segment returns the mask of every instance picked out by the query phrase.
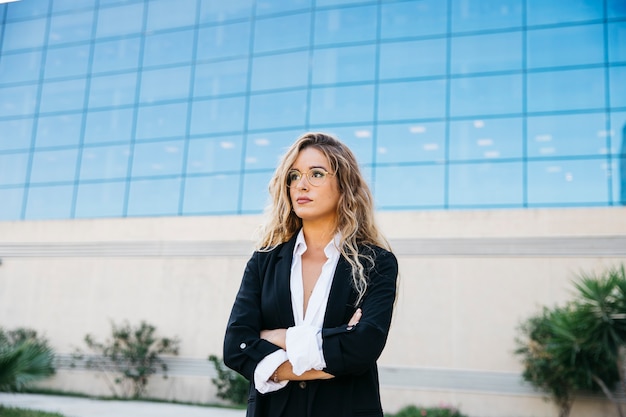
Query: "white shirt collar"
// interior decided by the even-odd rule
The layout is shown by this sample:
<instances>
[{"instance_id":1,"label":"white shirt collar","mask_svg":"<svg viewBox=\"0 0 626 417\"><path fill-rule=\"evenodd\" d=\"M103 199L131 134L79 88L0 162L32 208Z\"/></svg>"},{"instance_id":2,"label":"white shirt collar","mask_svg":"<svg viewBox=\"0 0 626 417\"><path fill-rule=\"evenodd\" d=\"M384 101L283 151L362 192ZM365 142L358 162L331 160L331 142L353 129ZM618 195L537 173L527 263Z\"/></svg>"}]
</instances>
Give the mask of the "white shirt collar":
<instances>
[{"instance_id":1,"label":"white shirt collar","mask_svg":"<svg viewBox=\"0 0 626 417\"><path fill-rule=\"evenodd\" d=\"M327 259L332 259L336 257L340 254L339 247L341 240L341 232L337 232L332 240L325 246L324 251ZM297 236L295 245L293 253L294 256L300 256L306 252L307 248L306 242L304 236L303 229L300 230Z\"/></svg>"}]
</instances>

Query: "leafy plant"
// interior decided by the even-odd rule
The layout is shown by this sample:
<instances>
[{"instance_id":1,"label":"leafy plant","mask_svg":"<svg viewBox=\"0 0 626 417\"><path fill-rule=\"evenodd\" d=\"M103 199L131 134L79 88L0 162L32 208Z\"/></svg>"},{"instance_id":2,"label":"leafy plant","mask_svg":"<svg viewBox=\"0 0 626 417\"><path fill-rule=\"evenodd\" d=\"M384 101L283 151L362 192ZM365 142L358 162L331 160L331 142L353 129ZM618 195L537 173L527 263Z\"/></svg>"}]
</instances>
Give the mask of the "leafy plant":
<instances>
[{"instance_id":1,"label":"leafy plant","mask_svg":"<svg viewBox=\"0 0 626 417\"><path fill-rule=\"evenodd\" d=\"M227 368L221 359L214 355L210 355L208 359L213 364L217 374L217 378L212 378L212 381L217 388L217 397L227 400L236 405L242 405L247 403L247 401L249 390L249 383L247 379L235 372Z\"/></svg>"},{"instance_id":2,"label":"leafy plant","mask_svg":"<svg viewBox=\"0 0 626 417\"><path fill-rule=\"evenodd\" d=\"M53 364L54 354L46 339L42 337L38 337L36 331L24 328L20 328L12 331L5 331L0 328L0 391L21 391L30 383L53 375L55 371Z\"/></svg>"},{"instance_id":3,"label":"leafy plant","mask_svg":"<svg viewBox=\"0 0 626 417\"><path fill-rule=\"evenodd\" d=\"M431 407L419 407L411 405L402 409L395 414L385 414L385 417L465 417L459 410L454 407L449 406Z\"/></svg>"},{"instance_id":4,"label":"leafy plant","mask_svg":"<svg viewBox=\"0 0 626 417\"><path fill-rule=\"evenodd\" d=\"M26 409L7 407L0 405L0 416L5 417L65 417L58 413L52 413L41 411Z\"/></svg>"},{"instance_id":5,"label":"leafy plant","mask_svg":"<svg viewBox=\"0 0 626 417\"><path fill-rule=\"evenodd\" d=\"M87 357L79 351L74 355L75 359L85 360L86 368L99 370L104 377L106 382L114 397L139 398L145 393L149 378L160 370L163 374L163 378L167 378L167 365L163 360L160 355L166 354L177 355L180 341L176 338L166 338L156 337L156 327L143 321L138 326L134 327L127 323L118 326L111 322L112 332L111 338L103 343L98 342L89 334L85 336L84 340L87 346L94 354Z\"/></svg>"}]
</instances>

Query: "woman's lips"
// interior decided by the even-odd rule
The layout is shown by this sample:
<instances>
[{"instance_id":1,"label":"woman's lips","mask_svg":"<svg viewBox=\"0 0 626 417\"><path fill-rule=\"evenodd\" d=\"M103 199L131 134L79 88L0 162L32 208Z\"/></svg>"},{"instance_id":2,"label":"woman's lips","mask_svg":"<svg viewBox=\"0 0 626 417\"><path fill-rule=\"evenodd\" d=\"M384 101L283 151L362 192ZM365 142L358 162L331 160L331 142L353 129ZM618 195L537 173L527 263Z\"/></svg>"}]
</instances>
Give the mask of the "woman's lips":
<instances>
[{"instance_id":1,"label":"woman's lips","mask_svg":"<svg viewBox=\"0 0 626 417\"><path fill-rule=\"evenodd\" d=\"M305 204L312 201L312 200L307 197L298 197L296 200L297 203L300 204Z\"/></svg>"}]
</instances>

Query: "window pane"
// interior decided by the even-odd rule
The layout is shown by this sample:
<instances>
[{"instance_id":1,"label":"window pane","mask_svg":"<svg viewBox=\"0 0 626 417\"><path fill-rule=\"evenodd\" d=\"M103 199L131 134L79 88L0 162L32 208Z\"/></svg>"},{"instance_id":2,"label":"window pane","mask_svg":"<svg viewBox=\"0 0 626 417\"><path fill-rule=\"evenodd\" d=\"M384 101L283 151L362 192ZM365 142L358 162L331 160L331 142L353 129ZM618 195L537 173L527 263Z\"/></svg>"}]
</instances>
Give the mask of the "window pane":
<instances>
[{"instance_id":1,"label":"window pane","mask_svg":"<svg viewBox=\"0 0 626 417\"><path fill-rule=\"evenodd\" d=\"M95 143L130 142L132 135L132 128L134 109L114 109L116 110L98 111L94 111L87 113L84 141L86 144Z\"/></svg>"},{"instance_id":2,"label":"window pane","mask_svg":"<svg viewBox=\"0 0 626 417\"><path fill-rule=\"evenodd\" d=\"M394 120L428 118L437 118L445 116L446 84L444 80L436 80L432 81L421 81L397 83L387 83L379 85L378 110L378 116L379 120Z\"/></svg>"},{"instance_id":3,"label":"window pane","mask_svg":"<svg viewBox=\"0 0 626 417\"><path fill-rule=\"evenodd\" d=\"M11 20L25 18L29 19L34 17L43 15L47 14L50 0L40 0L35 2L30 1L13 2L8 8L8 5L4 6L7 11L7 20ZM0 7L0 13L2 10Z\"/></svg>"},{"instance_id":4,"label":"window pane","mask_svg":"<svg viewBox=\"0 0 626 417\"><path fill-rule=\"evenodd\" d=\"M261 129L277 127L286 127L293 126L297 127L304 126L305 122L307 105L307 94L305 90L277 93L253 95L250 99L249 121L248 125L249 129Z\"/></svg>"},{"instance_id":5,"label":"window pane","mask_svg":"<svg viewBox=\"0 0 626 417\"><path fill-rule=\"evenodd\" d=\"M615 112L610 114L610 124L611 128L608 134L610 140L611 152L614 156L618 154L626 158L626 112Z\"/></svg>"},{"instance_id":6,"label":"window pane","mask_svg":"<svg viewBox=\"0 0 626 417\"><path fill-rule=\"evenodd\" d=\"M376 51L374 45L332 48L316 49L313 52L313 57L311 66L312 70L312 84L321 84L366 81L374 80L375 76L375 63Z\"/></svg>"},{"instance_id":7,"label":"window pane","mask_svg":"<svg viewBox=\"0 0 626 417\"><path fill-rule=\"evenodd\" d=\"M624 46L626 43L626 22L617 22L608 24L608 39L609 63L626 62L626 52ZM624 9L626 9L625 5Z\"/></svg>"},{"instance_id":8,"label":"window pane","mask_svg":"<svg viewBox=\"0 0 626 417\"><path fill-rule=\"evenodd\" d=\"M3 54L0 60L0 84L28 81L34 81L39 79L41 59L41 51L35 51L33 52L28 52L9 54Z\"/></svg>"},{"instance_id":9,"label":"window pane","mask_svg":"<svg viewBox=\"0 0 626 417\"><path fill-rule=\"evenodd\" d=\"M387 163L427 161L443 161L445 158L445 124L441 122L431 123L409 123L386 125L379 125L378 129L377 150L377 162L382 163Z\"/></svg>"},{"instance_id":10,"label":"window pane","mask_svg":"<svg viewBox=\"0 0 626 417\"><path fill-rule=\"evenodd\" d=\"M26 174L29 158L29 152L24 152L22 153L0 154L0 186L24 184L26 179ZM0 205L4 204L4 200L0 200L2 203Z\"/></svg>"},{"instance_id":11,"label":"window pane","mask_svg":"<svg viewBox=\"0 0 626 417\"><path fill-rule=\"evenodd\" d=\"M537 25L601 19L603 18L603 2L599 1L577 0L527 0L527 25Z\"/></svg>"},{"instance_id":12,"label":"window pane","mask_svg":"<svg viewBox=\"0 0 626 417\"><path fill-rule=\"evenodd\" d=\"M452 73L462 74L493 71L518 70L522 69L522 36L521 32L504 33L470 36L454 37L451 41L451 57L450 64Z\"/></svg>"},{"instance_id":13,"label":"window pane","mask_svg":"<svg viewBox=\"0 0 626 417\"><path fill-rule=\"evenodd\" d=\"M446 33L447 27L447 2L439 0L424 0L420 1L403 2L382 4L381 9L381 38L395 38L441 34Z\"/></svg>"},{"instance_id":14,"label":"window pane","mask_svg":"<svg viewBox=\"0 0 626 417\"><path fill-rule=\"evenodd\" d=\"M194 96L211 96L244 92L247 87L248 59L229 60L228 61L196 65L195 70Z\"/></svg>"},{"instance_id":15,"label":"window pane","mask_svg":"<svg viewBox=\"0 0 626 417\"><path fill-rule=\"evenodd\" d=\"M308 81L309 65L309 54L307 50L306 52L300 52L257 57L253 59L252 67L251 88L253 91L295 87L306 87Z\"/></svg>"},{"instance_id":16,"label":"window pane","mask_svg":"<svg viewBox=\"0 0 626 417\"><path fill-rule=\"evenodd\" d=\"M0 205L0 220L17 220L21 218L21 214L24 190L22 187L16 188L0 189L0 200L4 203Z\"/></svg>"},{"instance_id":17,"label":"window pane","mask_svg":"<svg viewBox=\"0 0 626 417\"><path fill-rule=\"evenodd\" d=\"M147 31L179 27L190 26L195 23L196 13L196 0L178 0L174 1L168 0L153 0L148 3Z\"/></svg>"},{"instance_id":18,"label":"window pane","mask_svg":"<svg viewBox=\"0 0 626 417\"><path fill-rule=\"evenodd\" d=\"M199 29L198 34L198 39L197 60L211 59L231 57L247 55L249 51L250 33L250 22L237 23Z\"/></svg>"},{"instance_id":19,"label":"window pane","mask_svg":"<svg viewBox=\"0 0 626 417\"><path fill-rule=\"evenodd\" d=\"M182 141L169 141L165 142L145 143L139 143L135 145L134 150L132 172L132 177L168 175L179 175L182 171L182 163L183 159L184 145Z\"/></svg>"},{"instance_id":20,"label":"window pane","mask_svg":"<svg viewBox=\"0 0 626 417\"><path fill-rule=\"evenodd\" d=\"M126 186L126 182L105 182L107 183L83 184L79 184L78 189L77 196L75 217L80 218L105 217L122 217Z\"/></svg>"},{"instance_id":21,"label":"window pane","mask_svg":"<svg viewBox=\"0 0 626 417\"><path fill-rule=\"evenodd\" d=\"M144 2L133 4L116 7L100 8L98 14L97 30L96 34L97 38L141 33L142 29L143 16L144 12Z\"/></svg>"},{"instance_id":22,"label":"window pane","mask_svg":"<svg viewBox=\"0 0 626 417\"><path fill-rule=\"evenodd\" d=\"M521 113L522 109L522 77L519 75L503 75L499 76L477 77L454 79L450 81L451 95L450 102L451 116L462 116L517 113Z\"/></svg>"},{"instance_id":23,"label":"window pane","mask_svg":"<svg viewBox=\"0 0 626 417\"><path fill-rule=\"evenodd\" d=\"M268 169L272 170L276 168L279 162L279 159L293 143L303 132L298 130L287 130L285 131L269 132L265 133L249 134L247 138L245 165L246 170Z\"/></svg>"},{"instance_id":24,"label":"window pane","mask_svg":"<svg viewBox=\"0 0 626 417\"><path fill-rule=\"evenodd\" d=\"M238 204L238 195L240 175L214 175L216 176L187 178L185 182L185 190L183 206L183 214L206 214L229 213L236 213Z\"/></svg>"},{"instance_id":25,"label":"window pane","mask_svg":"<svg viewBox=\"0 0 626 417\"><path fill-rule=\"evenodd\" d=\"M358 163L362 166L365 164L373 164L373 127L369 125L351 126L347 127L327 126L322 126L317 127L316 130L328 133L336 137L349 147L352 152L354 153ZM294 136L292 141L296 139L297 136Z\"/></svg>"},{"instance_id":26,"label":"window pane","mask_svg":"<svg viewBox=\"0 0 626 417\"><path fill-rule=\"evenodd\" d=\"M94 10L84 12L58 15L52 15L50 23L50 32L48 38L49 45L54 45L71 42L85 41L90 40L94 21Z\"/></svg>"},{"instance_id":27,"label":"window pane","mask_svg":"<svg viewBox=\"0 0 626 417\"><path fill-rule=\"evenodd\" d=\"M345 5L357 3L361 3L364 1L362 0L316 0L316 6L318 7L322 6Z\"/></svg>"},{"instance_id":28,"label":"window pane","mask_svg":"<svg viewBox=\"0 0 626 417\"><path fill-rule=\"evenodd\" d=\"M2 42L2 51L5 53L9 51L30 48L39 47L43 44L45 35L46 23L46 18L27 21L23 21L12 23L6 23L4 26L4 32Z\"/></svg>"},{"instance_id":29,"label":"window pane","mask_svg":"<svg viewBox=\"0 0 626 417\"><path fill-rule=\"evenodd\" d=\"M613 193L612 198L613 204L619 205L626 206L626 157L614 159L612 164L613 168L612 167L613 179L612 177Z\"/></svg>"},{"instance_id":30,"label":"window pane","mask_svg":"<svg viewBox=\"0 0 626 417\"><path fill-rule=\"evenodd\" d=\"M502 119L481 119L450 122L450 160L458 160L490 159L505 158L518 158L523 156L522 118L506 118Z\"/></svg>"},{"instance_id":31,"label":"window pane","mask_svg":"<svg viewBox=\"0 0 626 417\"><path fill-rule=\"evenodd\" d=\"M607 164L605 159L585 160L528 161L528 204L590 204L597 203L606 204L608 200L608 189Z\"/></svg>"},{"instance_id":32,"label":"window pane","mask_svg":"<svg viewBox=\"0 0 626 417\"><path fill-rule=\"evenodd\" d=\"M91 78L89 104L91 108L101 107L120 106L135 103L137 74L135 73L124 74L105 76L96 76Z\"/></svg>"},{"instance_id":33,"label":"window pane","mask_svg":"<svg viewBox=\"0 0 626 417\"><path fill-rule=\"evenodd\" d=\"M13 116L30 115L34 113L36 103L37 91L37 85L25 85L27 86L9 87L0 87L0 113L4 116Z\"/></svg>"},{"instance_id":34,"label":"window pane","mask_svg":"<svg viewBox=\"0 0 626 417\"><path fill-rule=\"evenodd\" d=\"M80 2L80 6L77 7L77 4L75 0L54 0L52 10L53 13L58 12L74 10L78 8L83 9L87 9L95 7L95 0L83 0Z\"/></svg>"},{"instance_id":35,"label":"window pane","mask_svg":"<svg viewBox=\"0 0 626 417\"><path fill-rule=\"evenodd\" d=\"M325 10L316 12L315 19L315 23L314 44L319 45L351 42L370 41L375 40L377 31L377 6L366 6L350 8Z\"/></svg>"},{"instance_id":36,"label":"window pane","mask_svg":"<svg viewBox=\"0 0 626 417\"><path fill-rule=\"evenodd\" d=\"M585 69L580 70L554 71L528 74L527 83L527 94L528 112L602 108L604 108L604 69Z\"/></svg>"},{"instance_id":37,"label":"window pane","mask_svg":"<svg viewBox=\"0 0 626 417\"><path fill-rule=\"evenodd\" d=\"M30 181L34 183L42 183L62 181L74 181L76 173L78 149L68 149L70 150L48 151L40 151L34 152L31 173Z\"/></svg>"},{"instance_id":38,"label":"window pane","mask_svg":"<svg viewBox=\"0 0 626 417\"><path fill-rule=\"evenodd\" d=\"M527 32L527 51L528 69L560 66L602 63L604 59L603 36L603 28L602 24L533 30Z\"/></svg>"},{"instance_id":39,"label":"window pane","mask_svg":"<svg viewBox=\"0 0 626 417\"><path fill-rule=\"evenodd\" d=\"M189 97L191 66L142 71L141 86L140 101L150 103L157 101L184 98Z\"/></svg>"},{"instance_id":40,"label":"window pane","mask_svg":"<svg viewBox=\"0 0 626 417\"><path fill-rule=\"evenodd\" d=\"M305 13L257 20L255 26L255 33L254 48L255 52L267 52L276 50L306 47L309 45L311 19L309 13Z\"/></svg>"},{"instance_id":41,"label":"window pane","mask_svg":"<svg viewBox=\"0 0 626 417\"><path fill-rule=\"evenodd\" d=\"M180 103L178 104L173 104L149 106L140 106L138 109L136 135L136 139L148 139L172 137L184 137L187 117L187 103Z\"/></svg>"},{"instance_id":42,"label":"window pane","mask_svg":"<svg viewBox=\"0 0 626 417\"><path fill-rule=\"evenodd\" d=\"M442 208L444 205L445 173L443 165L429 165L425 166L402 166L376 167L375 199L378 207L384 209L415 208L419 207Z\"/></svg>"},{"instance_id":43,"label":"window pane","mask_svg":"<svg viewBox=\"0 0 626 417\"><path fill-rule=\"evenodd\" d=\"M193 102L190 131L192 135L243 131L244 126L245 104L245 97L228 98L205 100L197 101Z\"/></svg>"},{"instance_id":44,"label":"window pane","mask_svg":"<svg viewBox=\"0 0 626 417\"><path fill-rule=\"evenodd\" d=\"M46 117L39 117L38 122L36 144L37 148L56 146L72 145L77 146L80 142L83 115L79 113L77 114L65 114Z\"/></svg>"},{"instance_id":45,"label":"window pane","mask_svg":"<svg viewBox=\"0 0 626 417\"><path fill-rule=\"evenodd\" d=\"M0 151L6 150L23 149L30 148L32 137L32 128L33 120L30 118L23 118L25 119L8 120L0 121Z\"/></svg>"},{"instance_id":46,"label":"window pane","mask_svg":"<svg viewBox=\"0 0 626 417\"><path fill-rule=\"evenodd\" d=\"M68 219L71 215L71 210L74 186L72 185L65 185L61 186L47 186L35 187L31 186L28 190L28 197L25 216L26 220L43 219Z\"/></svg>"},{"instance_id":47,"label":"window pane","mask_svg":"<svg viewBox=\"0 0 626 417\"><path fill-rule=\"evenodd\" d=\"M518 0L493 0L489 1L481 0L465 0L462 2L452 2L451 19L452 31L457 32L518 27L522 27L522 3Z\"/></svg>"},{"instance_id":48,"label":"window pane","mask_svg":"<svg viewBox=\"0 0 626 417\"><path fill-rule=\"evenodd\" d=\"M626 17L626 4L621 0L608 0L607 2L608 18L622 17Z\"/></svg>"},{"instance_id":49,"label":"window pane","mask_svg":"<svg viewBox=\"0 0 626 417\"><path fill-rule=\"evenodd\" d=\"M523 166L521 162L509 163L493 163L461 164L454 164L449 167L450 176L449 195L449 206L495 206L499 205L514 206L523 206Z\"/></svg>"},{"instance_id":50,"label":"window pane","mask_svg":"<svg viewBox=\"0 0 626 417\"><path fill-rule=\"evenodd\" d=\"M242 205L242 213L261 213L268 204L269 200L268 185L274 171L266 171L268 172L254 173L247 173L244 177L243 190L241 191Z\"/></svg>"},{"instance_id":51,"label":"window pane","mask_svg":"<svg viewBox=\"0 0 626 417\"><path fill-rule=\"evenodd\" d=\"M111 71L137 69L139 58L140 38L131 38L129 39L122 39L95 43L92 70L94 74Z\"/></svg>"},{"instance_id":52,"label":"window pane","mask_svg":"<svg viewBox=\"0 0 626 417\"><path fill-rule=\"evenodd\" d=\"M81 181L123 178L127 177L130 152L129 145L121 145L118 146L87 147L83 149L80 174Z\"/></svg>"},{"instance_id":53,"label":"window pane","mask_svg":"<svg viewBox=\"0 0 626 417\"><path fill-rule=\"evenodd\" d=\"M147 35L145 39L145 43L143 61L143 65L147 67L151 66L181 63L188 63L191 61L193 42L193 30L180 31L157 34Z\"/></svg>"},{"instance_id":54,"label":"window pane","mask_svg":"<svg viewBox=\"0 0 626 417\"><path fill-rule=\"evenodd\" d=\"M233 19L248 18L251 16L253 0L233 0L227 1L201 0L200 13L200 23L211 22L220 22ZM262 3L258 1L257 8L263 7ZM271 3L276 3L272 1Z\"/></svg>"},{"instance_id":55,"label":"window pane","mask_svg":"<svg viewBox=\"0 0 626 417\"><path fill-rule=\"evenodd\" d=\"M606 130L606 118L604 113L596 113L594 114L559 115L550 116L534 117L528 117L528 138L527 142L528 148L528 156L535 157L569 156L576 155L601 155L607 153Z\"/></svg>"},{"instance_id":56,"label":"window pane","mask_svg":"<svg viewBox=\"0 0 626 417\"><path fill-rule=\"evenodd\" d=\"M175 179L145 180L139 180L131 181L130 186L130 191L127 214L130 216L145 216L168 215L174 215L178 214L178 210L180 195L180 187L181 179Z\"/></svg>"},{"instance_id":57,"label":"window pane","mask_svg":"<svg viewBox=\"0 0 626 417\"><path fill-rule=\"evenodd\" d=\"M85 89L86 79L77 79L75 80L52 82L47 82L43 84L41 96L40 110L42 113L49 112L75 110L83 108L85 99Z\"/></svg>"},{"instance_id":58,"label":"window pane","mask_svg":"<svg viewBox=\"0 0 626 417\"><path fill-rule=\"evenodd\" d=\"M394 78L406 78L424 76L446 75L446 39L434 39L432 40L402 42L384 43L380 45L379 71L381 79Z\"/></svg>"},{"instance_id":59,"label":"window pane","mask_svg":"<svg viewBox=\"0 0 626 417\"><path fill-rule=\"evenodd\" d=\"M363 86L333 87L325 88L316 88L311 91L310 120L310 124L320 124L362 122L371 120L374 114L374 85L365 85Z\"/></svg>"},{"instance_id":60,"label":"window pane","mask_svg":"<svg viewBox=\"0 0 626 417\"><path fill-rule=\"evenodd\" d=\"M256 5L256 15L263 15L276 13L295 10L305 9L309 9L311 5L312 0L291 0L288 2L279 2L272 0L257 0ZM203 0L211 3L212 3L212 0Z\"/></svg>"},{"instance_id":61,"label":"window pane","mask_svg":"<svg viewBox=\"0 0 626 417\"><path fill-rule=\"evenodd\" d=\"M74 46L59 48L49 48L46 56L44 77L47 79L59 77L82 76L86 76L90 49L89 45Z\"/></svg>"},{"instance_id":62,"label":"window pane","mask_svg":"<svg viewBox=\"0 0 626 417\"><path fill-rule=\"evenodd\" d=\"M211 173L223 171L239 171L242 161L242 147L243 137L240 135L234 135L190 140L189 143L187 165L187 174L207 173Z\"/></svg>"}]
</instances>

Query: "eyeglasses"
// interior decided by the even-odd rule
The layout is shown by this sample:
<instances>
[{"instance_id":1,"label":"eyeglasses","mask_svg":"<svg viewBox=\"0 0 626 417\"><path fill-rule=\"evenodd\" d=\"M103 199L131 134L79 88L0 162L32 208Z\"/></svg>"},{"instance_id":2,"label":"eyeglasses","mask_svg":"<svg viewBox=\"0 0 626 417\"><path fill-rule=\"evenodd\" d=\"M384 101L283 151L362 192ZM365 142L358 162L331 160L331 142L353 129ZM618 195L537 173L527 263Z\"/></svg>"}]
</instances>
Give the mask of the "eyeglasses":
<instances>
[{"instance_id":1,"label":"eyeglasses","mask_svg":"<svg viewBox=\"0 0 626 417\"><path fill-rule=\"evenodd\" d=\"M293 169L287 172L287 187L296 187L300 181L304 174L309 182L312 186L321 186L326 180L327 176L334 175L325 170L321 168L313 168L307 172L303 173L297 170Z\"/></svg>"}]
</instances>

